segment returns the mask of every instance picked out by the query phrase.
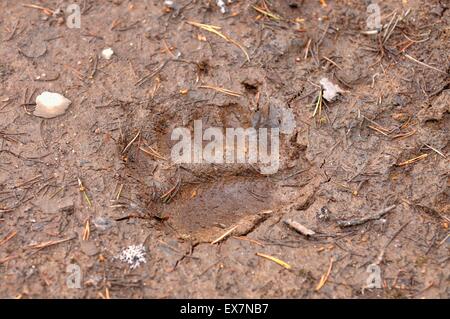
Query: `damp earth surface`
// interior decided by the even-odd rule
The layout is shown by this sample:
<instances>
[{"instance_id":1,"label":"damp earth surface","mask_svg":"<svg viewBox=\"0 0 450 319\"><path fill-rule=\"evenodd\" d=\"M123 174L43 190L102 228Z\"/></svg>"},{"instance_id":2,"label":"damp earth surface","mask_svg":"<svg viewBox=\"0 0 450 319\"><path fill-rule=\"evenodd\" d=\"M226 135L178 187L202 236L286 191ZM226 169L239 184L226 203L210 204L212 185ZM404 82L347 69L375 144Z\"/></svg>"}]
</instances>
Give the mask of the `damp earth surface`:
<instances>
[{"instance_id":1,"label":"damp earth surface","mask_svg":"<svg viewBox=\"0 0 450 319\"><path fill-rule=\"evenodd\" d=\"M65 1L37 1L33 3L8 0L0 2L0 298L449 298L449 193L448 189L450 105L450 11L446 1L383 1L380 5L382 32L367 34L367 4L363 1L233 1L224 15L213 1L178 1L175 9L165 8L162 1L80 1L81 28L68 28L64 18ZM192 130L194 121L202 119L203 127L283 128L285 113L292 116L294 127L280 134L280 168L275 174L263 175L259 164L172 163L172 131L179 126ZM64 114L48 120L33 115L36 96L45 91L58 92L73 101ZM324 99L319 81L325 78L342 90L331 102ZM134 244L141 255L127 264L123 251ZM313 232L311 236L286 225L288 219ZM101 57L105 47L114 50L109 60ZM373 287L373 268L378 275ZM207 30L204 25L221 27Z\"/></svg>"}]
</instances>

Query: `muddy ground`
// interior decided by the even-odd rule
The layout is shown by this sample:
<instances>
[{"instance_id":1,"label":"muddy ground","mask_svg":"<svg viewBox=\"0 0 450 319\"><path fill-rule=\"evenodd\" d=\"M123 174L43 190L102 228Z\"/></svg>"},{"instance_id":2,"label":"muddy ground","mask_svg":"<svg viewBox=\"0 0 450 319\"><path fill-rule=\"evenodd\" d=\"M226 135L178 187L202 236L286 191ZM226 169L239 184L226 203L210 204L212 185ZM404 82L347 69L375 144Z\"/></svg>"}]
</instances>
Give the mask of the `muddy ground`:
<instances>
[{"instance_id":1,"label":"muddy ground","mask_svg":"<svg viewBox=\"0 0 450 319\"><path fill-rule=\"evenodd\" d=\"M223 15L212 0L179 0L175 11L163 7L163 1L73 1L81 7L81 28L68 28L62 15L51 16L57 8L65 9L70 1L0 1L0 296L4 298L224 298L449 298L449 208L448 171L450 99L450 12L448 1L382 1L380 22L387 27L378 34L366 34L369 1L234 1ZM170 159L172 129L180 126L192 129L194 120L202 119L204 127L277 127L271 108L290 110L295 118L295 130L280 137L280 169L276 174L262 175L257 164L175 164ZM35 97L43 91L59 92L73 101L65 115L45 120L33 115ZM117 257L128 246L142 244L146 250L146 262L133 269ZM320 98L319 80L325 76L346 91L329 103ZM367 289L368 267L379 266L382 287ZM316 233L307 237L284 225L290 218ZM187 22L220 26L227 39ZM81 272L80 289L66 283L77 266ZM116 52L110 60L102 59L99 53L108 46ZM365 220L395 204L386 214ZM229 236L212 246L211 242L228 232ZM341 228L343 221L351 221L357 224ZM256 254L264 254L278 259L272 260ZM322 107L314 115L318 100ZM220 87L235 93L219 92Z\"/></svg>"}]
</instances>

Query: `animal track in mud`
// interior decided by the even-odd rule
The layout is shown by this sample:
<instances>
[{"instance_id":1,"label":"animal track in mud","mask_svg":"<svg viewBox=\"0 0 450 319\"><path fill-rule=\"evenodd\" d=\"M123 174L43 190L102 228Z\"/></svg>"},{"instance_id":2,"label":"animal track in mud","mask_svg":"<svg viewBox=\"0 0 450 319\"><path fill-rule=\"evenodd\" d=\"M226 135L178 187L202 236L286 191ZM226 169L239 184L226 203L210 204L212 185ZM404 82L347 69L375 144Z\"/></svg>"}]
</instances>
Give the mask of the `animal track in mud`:
<instances>
[{"instance_id":1,"label":"animal track in mud","mask_svg":"<svg viewBox=\"0 0 450 319\"><path fill-rule=\"evenodd\" d=\"M277 183L265 178L232 177L228 179L223 179L213 183L202 184L186 187L180 191L175 200L162 208L163 215L169 217L169 222L180 236L192 239L197 242L211 242L222 234L229 228L248 216L257 214L266 210L273 210L287 203L294 196L294 191L289 192L281 188Z\"/></svg>"},{"instance_id":2,"label":"animal track in mud","mask_svg":"<svg viewBox=\"0 0 450 319\"><path fill-rule=\"evenodd\" d=\"M260 176L251 176L234 176L222 177L214 181L198 183L183 183L173 200L165 204L157 204L158 215L167 218L167 222L180 238L190 239L196 242L211 242L233 226L264 211L271 210L276 211L302 198L300 194L306 185L302 184L297 187L285 187L286 181Z\"/></svg>"}]
</instances>

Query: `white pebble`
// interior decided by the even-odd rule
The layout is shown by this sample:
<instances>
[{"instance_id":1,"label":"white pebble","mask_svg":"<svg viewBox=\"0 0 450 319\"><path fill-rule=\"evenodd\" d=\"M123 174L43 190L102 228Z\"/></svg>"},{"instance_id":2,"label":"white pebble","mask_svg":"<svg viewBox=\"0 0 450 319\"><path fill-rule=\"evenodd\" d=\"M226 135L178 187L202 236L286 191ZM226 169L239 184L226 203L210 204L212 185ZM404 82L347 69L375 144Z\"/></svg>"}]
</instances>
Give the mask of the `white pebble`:
<instances>
[{"instance_id":1,"label":"white pebble","mask_svg":"<svg viewBox=\"0 0 450 319\"><path fill-rule=\"evenodd\" d=\"M346 92L338 86L334 84L327 78L323 78L319 81L323 89L323 98L328 101L333 101L339 93L341 93Z\"/></svg>"},{"instance_id":2,"label":"white pebble","mask_svg":"<svg viewBox=\"0 0 450 319\"><path fill-rule=\"evenodd\" d=\"M36 97L36 107L33 113L36 116L47 118L53 118L58 116L64 114L68 107L71 103L71 101L59 93L55 93L46 91Z\"/></svg>"},{"instance_id":3,"label":"white pebble","mask_svg":"<svg viewBox=\"0 0 450 319\"><path fill-rule=\"evenodd\" d=\"M113 48L107 48L101 51L103 52L101 54L103 58L107 60L111 59L111 58L114 53L115 52L111 49Z\"/></svg>"}]
</instances>

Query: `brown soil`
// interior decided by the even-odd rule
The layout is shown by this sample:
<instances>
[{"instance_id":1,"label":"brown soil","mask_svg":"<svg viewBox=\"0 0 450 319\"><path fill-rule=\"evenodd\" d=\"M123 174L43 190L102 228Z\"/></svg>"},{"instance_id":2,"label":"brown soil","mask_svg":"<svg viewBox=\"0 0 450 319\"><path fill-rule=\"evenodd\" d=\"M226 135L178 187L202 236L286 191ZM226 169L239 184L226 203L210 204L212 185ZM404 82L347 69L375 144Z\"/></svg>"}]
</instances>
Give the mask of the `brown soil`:
<instances>
[{"instance_id":1,"label":"brown soil","mask_svg":"<svg viewBox=\"0 0 450 319\"><path fill-rule=\"evenodd\" d=\"M366 29L367 5L360 1L298 1L236 1L229 6L231 12L222 16L213 0L178 1L180 10L165 12L161 1L77 1L82 9L81 29L69 29L61 19L47 16L45 10L22 6L28 1L0 1L0 297L153 298L233 297L314 298L449 298L449 194L448 190L450 105L450 11L445 1L384 1L380 4L383 24L411 9L387 37L361 34ZM193 120L202 119L205 127L249 127L256 119L263 126L269 122L268 106L289 108L296 117L296 130L280 138L281 168L275 175L262 176L254 165L175 164L139 150L152 148L165 158L170 158L172 129L182 126L192 128ZM43 91L60 92L73 102L61 117L46 120L32 115L34 98ZM324 107L320 115L312 116L319 93L318 82L324 76L347 91ZM144 243L148 261L133 270L116 258L124 248ZM379 262L383 287L365 290L368 265ZM212 33L187 24L189 20L223 27L219 30L245 48L250 58L236 45ZM338 221L366 218L392 204L395 208L380 218L349 227L338 227ZM81 290L66 285L69 264L80 265L83 277ZM290 218L317 232L307 238L286 226L283 221ZM67 7L68 1L35 1L37 5L51 9ZM251 5L265 6L283 19L279 20L257 12ZM218 86L241 94L232 96L199 86ZM110 61L98 57L105 47L112 47L115 53ZM290 264L291 270L256 254L266 254ZM237 225L235 232L217 244L210 243ZM333 263L323 287L316 288ZM82 237L89 223L90 235ZM78 178L86 190L81 193Z\"/></svg>"}]
</instances>

